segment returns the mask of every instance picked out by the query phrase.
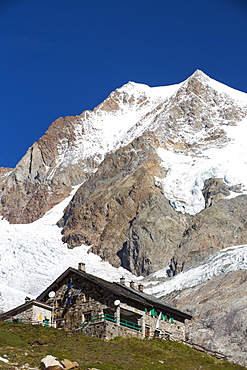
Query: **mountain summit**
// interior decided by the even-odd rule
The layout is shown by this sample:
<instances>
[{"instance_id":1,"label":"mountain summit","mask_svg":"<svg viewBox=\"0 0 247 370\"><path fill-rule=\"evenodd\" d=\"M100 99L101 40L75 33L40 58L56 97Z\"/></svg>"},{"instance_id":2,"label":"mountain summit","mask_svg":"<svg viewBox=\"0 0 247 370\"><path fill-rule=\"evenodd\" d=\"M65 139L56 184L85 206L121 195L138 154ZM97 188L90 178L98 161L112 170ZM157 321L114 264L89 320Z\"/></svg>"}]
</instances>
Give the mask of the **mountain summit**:
<instances>
[{"instance_id":1,"label":"mountain summit","mask_svg":"<svg viewBox=\"0 0 247 370\"><path fill-rule=\"evenodd\" d=\"M195 263L195 254L197 263L213 253L234 243L241 244L245 241L247 229L242 217L243 210L237 210L245 201L247 178L244 171L246 152L243 136L247 113L247 95L232 89L210 78L198 69L182 83L170 86L154 87L130 82L112 92L103 102L92 111L86 111L75 117L60 118L51 125L44 136L31 146L14 170L2 170L1 185L1 203L0 214L12 223L29 223L38 219L54 206L67 197L75 185L81 185L58 223L62 230L62 240L71 248L84 244L90 246L92 251L117 267L121 266L138 275L147 275L169 264L174 274ZM230 227L222 234L223 227L213 222L215 209L221 213L218 220L234 216ZM209 229L216 228L213 239L205 229L207 224ZM241 228L241 233L235 233L231 228Z\"/></svg>"},{"instance_id":2,"label":"mountain summit","mask_svg":"<svg viewBox=\"0 0 247 370\"><path fill-rule=\"evenodd\" d=\"M247 113L247 103L246 94L235 91L211 79L201 71L197 71L185 81L176 85L160 87L150 87L146 85L130 82L110 94L107 99L92 111L85 111L80 116L60 118L53 123L42 137L29 148L27 152L14 169L0 169L1 196L0 214L12 223L27 223L32 222L42 216L48 210L68 196L73 186L84 182L91 174L95 173L107 154L115 151L129 144L138 137L150 132L156 135L157 147L187 154L199 154L207 148L223 146L230 140L222 126L234 125L245 117Z\"/></svg>"},{"instance_id":3,"label":"mountain summit","mask_svg":"<svg viewBox=\"0 0 247 370\"><path fill-rule=\"evenodd\" d=\"M121 274L131 279L142 279L146 288L165 298L178 307L184 307L196 317L187 330L188 341L202 349L218 354L217 345L226 357L247 365L247 359L243 358L244 341L246 308L243 290L246 283L247 197L247 151L245 142L247 123L247 94L237 91L210 78L198 69L183 82L170 86L151 87L138 83L130 82L115 90L99 105L92 111L86 111L75 117L58 118L41 138L31 146L14 169L0 168L0 207L1 253L0 300L3 310L28 294L37 295L68 266L83 261L89 264L89 272L110 280L118 279ZM217 312L221 309L221 322L212 308L218 301ZM216 285L218 290L216 295L211 295ZM167 291L165 284L175 289ZM21 267L16 276L16 265Z\"/></svg>"}]
</instances>

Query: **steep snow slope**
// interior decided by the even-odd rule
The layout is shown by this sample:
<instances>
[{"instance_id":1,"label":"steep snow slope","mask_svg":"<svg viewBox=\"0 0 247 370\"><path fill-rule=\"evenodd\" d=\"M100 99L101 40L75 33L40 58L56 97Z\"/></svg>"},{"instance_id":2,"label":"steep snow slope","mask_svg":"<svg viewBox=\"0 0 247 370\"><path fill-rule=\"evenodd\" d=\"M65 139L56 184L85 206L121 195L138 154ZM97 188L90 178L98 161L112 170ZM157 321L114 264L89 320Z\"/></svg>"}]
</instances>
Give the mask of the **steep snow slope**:
<instances>
[{"instance_id":1,"label":"steep snow slope","mask_svg":"<svg viewBox=\"0 0 247 370\"><path fill-rule=\"evenodd\" d=\"M125 145L148 129L152 130L157 128L157 117L164 108L163 104L180 90L187 87L188 83L191 79L195 78L222 95L222 106L224 106L224 101L228 94L240 108L247 105L247 94L238 91L224 85L210 78L198 69L195 73L186 80L178 84L168 86L150 87L148 85L132 82L126 84L112 92L107 99L92 111L85 111L76 121L74 125L75 135L75 140L72 145L62 140L59 147L60 156L57 160L57 167L63 162L63 165L77 162L83 158L96 155L102 160L107 152L114 150Z\"/></svg>"},{"instance_id":2,"label":"steep snow slope","mask_svg":"<svg viewBox=\"0 0 247 370\"><path fill-rule=\"evenodd\" d=\"M202 192L205 180L209 178L221 178L230 186L238 186L239 191L231 193L230 197L238 196L240 192L247 195L247 148L246 144L247 128L247 118L245 118L235 126L222 126L227 134L228 140L224 147L217 148L214 147L204 150L200 156L179 153L161 148L156 151L164 163L161 164L167 169L167 176L163 179L156 179L157 183L161 183L165 196L169 199L176 210L193 214L200 212L205 207L205 201Z\"/></svg>"},{"instance_id":3,"label":"steep snow slope","mask_svg":"<svg viewBox=\"0 0 247 370\"><path fill-rule=\"evenodd\" d=\"M140 134L140 130L135 126L138 122L148 115L145 126L149 124L154 117L156 107L161 104L178 89L181 84L161 87L150 87L144 84L129 82L111 93L107 99L92 111L85 111L76 121L74 125L75 139L73 146L62 140L59 147L60 155L57 161L57 168L62 164L64 166L76 163L82 159L94 156L99 157L99 162L103 160L105 154L120 147L128 144L132 139ZM133 134L128 136L128 131L135 127ZM90 169L85 168L85 171L90 171Z\"/></svg>"}]
</instances>

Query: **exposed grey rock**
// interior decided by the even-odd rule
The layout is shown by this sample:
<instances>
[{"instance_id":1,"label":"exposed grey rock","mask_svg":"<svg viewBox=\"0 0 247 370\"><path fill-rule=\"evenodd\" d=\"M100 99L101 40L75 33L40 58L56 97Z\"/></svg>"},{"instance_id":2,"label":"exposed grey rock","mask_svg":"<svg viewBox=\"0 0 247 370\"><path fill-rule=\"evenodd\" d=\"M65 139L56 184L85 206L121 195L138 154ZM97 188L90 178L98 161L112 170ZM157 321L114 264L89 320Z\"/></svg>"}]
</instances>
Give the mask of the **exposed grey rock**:
<instances>
[{"instance_id":1,"label":"exposed grey rock","mask_svg":"<svg viewBox=\"0 0 247 370\"><path fill-rule=\"evenodd\" d=\"M202 191L203 195L205 199L205 206L206 208L210 207L213 203L213 202L217 202L218 200L223 198L223 199L230 195L230 190L226 183L224 183L223 179L217 178L210 178L205 181L203 190Z\"/></svg>"},{"instance_id":2,"label":"exposed grey rock","mask_svg":"<svg viewBox=\"0 0 247 370\"><path fill-rule=\"evenodd\" d=\"M171 206L168 200L160 193L151 194L141 203L135 218L130 222L126 240L123 244L123 248L118 253L121 259L121 265L132 272L137 275L147 275L169 264L170 256L173 255L174 248L180 241L185 228L188 223L188 217L175 211Z\"/></svg>"},{"instance_id":3,"label":"exposed grey rock","mask_svg":"<svg viewBox=\"0 0 247 370\"><path fill-rule=\"evenodd\" d=\"M221 195L218 201L199 213L192 217L190 225L185 231L180 243L174 254L171 265L176 273L197 265L211 255L222 249L226 248L233 245L238 245L245 244L247 239L247 195L240 195L231 199L221 199Z\"/></svg>"},{"instance_id":4,"label":"exposed grey rock","mask_svg":"<svg viewBox=\"0 0 247 370\"><path fill-rule=\"evenodd\" d=\"M189 344L198 349L239 364L247 367L247 324L246 320L247 314L247 271L235 271L227 274L218 276L206 282L194 287L172 293L162 298L167 302L182 310L185 310L193 316L192 320L186 323L186 339Z\"/></svg>"},{"instance_id":5,"label":"exposed grey rock","mask_svg":"<svg viewBox=\"0 0 247 370\"><path fill-rule=\"evenodd\" d=\"M162 193L160 188L155 185L154 175L165 176L165 172L159 165L160 160L155 151L156 136L149 132L149 143L146 139L146 136L140 137L126 147L120 149L112 154L108 154L96 173L81 186L65 211L63 219L59 221L59 225L63 227L63 241L74 247L83 243L92 246L91 250L110 262L115 266L122 266L139 275L145 275L159 268L168 263L177 244L187 224L187 217L176 212Z\"/></svg>"}]
</instances>

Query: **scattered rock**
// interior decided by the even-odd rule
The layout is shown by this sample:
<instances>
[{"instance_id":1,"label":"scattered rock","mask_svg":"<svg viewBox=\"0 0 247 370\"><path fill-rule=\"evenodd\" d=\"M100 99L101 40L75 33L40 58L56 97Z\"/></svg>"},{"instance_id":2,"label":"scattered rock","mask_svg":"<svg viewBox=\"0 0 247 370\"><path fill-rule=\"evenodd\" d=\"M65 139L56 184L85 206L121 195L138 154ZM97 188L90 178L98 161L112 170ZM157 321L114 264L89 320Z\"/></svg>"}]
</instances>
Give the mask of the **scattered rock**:
<instances>
[{"instance_id":1,"label":"scattered rock","mask_svg":"<svg viewBox=\"0 0 247 370\"><path fill-rule=\"evenodd\" d=\"M9 360L5 358L1 357L0 356L0 361L7 363L9 362Z\"/></svg>"},{"instance_id":2,"label":"scattered rock","mask_svg":"<svg viewBox=\"0 0 247 370\"><path fill-rule=\"evenodd\" d=\"M77 362L71 362L70 360L66 359L65 359L61 361L61 363L65 369L66 370L68 370L77 369L79 366Z\"/></svg>"},{"instance_id":3,"label":"scattered rock","mask_svg":"<svg viewBox=\"0 0 247 370\"><path fill-rule=\"evenodd\" d=\"M62 370L64 369L62 364L57 360L57 358L51 355L48 355L42 359L41 362L40 366L42 370Z\"/></svg>"},{"instance_id":4,"label":"scattered rock","mask_svg":"<svg viewBox=\"0 0 247 370\"><path fill-rule=\"evenodd\" d=\"M57 358L51 355L48 355L42 359L41 362L41 369L44 370L69 370L78 369L79 366L77 362L73 362L67 359L62 360L61 363L59 362Z\"/></svg>"}]
</instances>

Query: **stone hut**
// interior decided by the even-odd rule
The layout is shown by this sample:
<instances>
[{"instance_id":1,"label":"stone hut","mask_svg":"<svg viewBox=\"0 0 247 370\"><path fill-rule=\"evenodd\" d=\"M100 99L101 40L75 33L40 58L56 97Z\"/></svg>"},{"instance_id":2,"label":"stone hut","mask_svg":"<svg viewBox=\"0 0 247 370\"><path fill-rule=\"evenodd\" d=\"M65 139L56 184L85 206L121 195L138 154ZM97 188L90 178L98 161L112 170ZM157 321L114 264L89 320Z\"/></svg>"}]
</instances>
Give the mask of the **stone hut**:
<instances>
[{"instance_id":1,"label":"stone hut","mask_svg":"<svg viewBox=\"0 0 247 370\"><path fill-rule=\"evenodd\" d=\"M52 306L46 303L35 300L31 300L28 298L26 298L25 303L0 315L0 320L5 321L21 322L35 324L40 324L48 326L51 324L52 314Z\"/></svg>"},{"instance_id":2,"label":"stone hut","mask_svg":"<svg viewBox=\"0 0 247 370\"><path fill-rule=\"evenodd\" d=\"M86 273L84 264L79 264L79 269L69 268L52 283L37 299L54 307L54 325L58 328L73 332L79 331L90 336L102 338L108 340L117 336L130 337L160 337L184 342L185 337L184 322L192 318L189 314L181 311L152 296L145 294L142 290L142 285L135 289L132 281L128 287L125 283L124 279L121 279L121 283L109 282L95 276Z\"/></svg>"}]
</instances>

